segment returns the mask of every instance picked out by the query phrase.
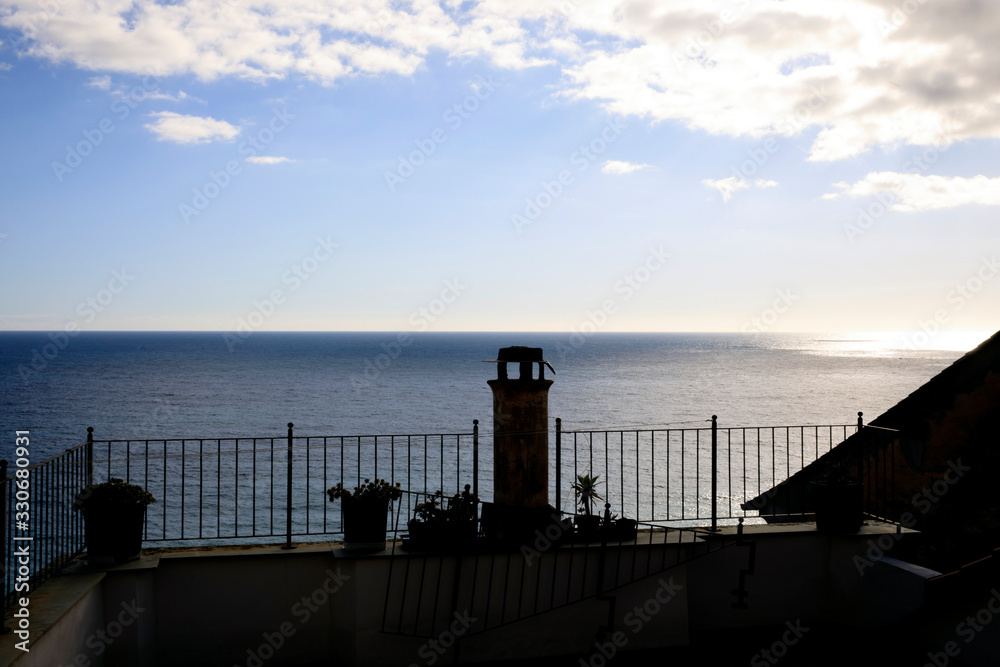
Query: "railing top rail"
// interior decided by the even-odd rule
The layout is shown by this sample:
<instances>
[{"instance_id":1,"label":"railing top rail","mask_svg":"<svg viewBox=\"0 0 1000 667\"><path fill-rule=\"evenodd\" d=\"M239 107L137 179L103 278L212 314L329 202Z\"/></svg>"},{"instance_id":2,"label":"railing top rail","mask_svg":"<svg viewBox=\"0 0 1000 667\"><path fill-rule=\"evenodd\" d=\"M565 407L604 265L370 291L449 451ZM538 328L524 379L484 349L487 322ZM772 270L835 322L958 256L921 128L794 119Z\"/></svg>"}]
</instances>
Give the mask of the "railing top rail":
<instances>
[{"instance_id":1,"label":"railing top rail","mask_svg":"<svg viewBox=\"0 0 1000 667\"><path fill-rule=\"evenodd\" d=\"M139 443L146 442L177 442L218 441L287 440L287 434L273 434L275 435L259 436L185 437L151 438L129 438L94 440L94 444ZM451 437L474 436L473 430L466 432L432 433L408 434L410 433L322 435L304 435L294 434L292 438L298 440L307 439L346 439L353 440L361 438L412 438L435 437Z\"/></svg>"},{"instance_id":2,"label":"railing top rail","mask_svg":"<svg viewBox=\"0 0 1000 667\"><path fill-rule=\"evenodd\" d=\"M89 443L85 442L69 448L42 461L30 465L21 469L30 471L41 466L50 465L57 460L76 450L86 446ZM14 474L10 474L4 481L14 479Z\"/></svg>"},{"instance_id":3,"label":"railing top rail","mask_svg":"<svg viewBox=\"0 0 1000 667\"><path fill-rule=\"evenodd\" d=\"M712 426L703 427L665 428L633 428L611 429L606 428L562 430L562 433L631 433L654 432L687 431L712 431ZM718 426L719 431L730 430L728 431L741 430L809 428L856 428L857 424L847 423L849 424L794 424L747 426ZM864 428L870 428L867 424Z\"/></svg>"}]
</instances>

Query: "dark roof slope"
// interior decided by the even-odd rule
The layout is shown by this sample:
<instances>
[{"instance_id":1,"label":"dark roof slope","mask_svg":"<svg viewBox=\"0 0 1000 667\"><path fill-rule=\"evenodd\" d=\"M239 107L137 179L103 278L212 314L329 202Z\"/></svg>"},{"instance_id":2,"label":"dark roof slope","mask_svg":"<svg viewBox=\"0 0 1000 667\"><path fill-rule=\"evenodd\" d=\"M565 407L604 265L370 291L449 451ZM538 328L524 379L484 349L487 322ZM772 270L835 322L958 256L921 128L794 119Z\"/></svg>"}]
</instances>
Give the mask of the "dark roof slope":
<instances>
[{"instance_id":1,"label":"dark roof slope","mask_svg":"<svg viewBox=\"0 0 1000 667\"><path fill-rule=\"evenodd\" d=\"M870 422L865 428L778 485L741 505L744 510L759 509L761 514L780 515L811 512L812 508L811 494L808 490L809 483L827 472L833 464L845 460L849 461L859 448L870 448L872 444L884 447L890 433L887 429L901 432L901 449L911 466L918 468L925 455L923 446L930 438L934 423L955 408L960 397L974 393L986 384L1000 384L1000 332L997 333L963 356L890 409Z\"/></svg>"}]
</instances>

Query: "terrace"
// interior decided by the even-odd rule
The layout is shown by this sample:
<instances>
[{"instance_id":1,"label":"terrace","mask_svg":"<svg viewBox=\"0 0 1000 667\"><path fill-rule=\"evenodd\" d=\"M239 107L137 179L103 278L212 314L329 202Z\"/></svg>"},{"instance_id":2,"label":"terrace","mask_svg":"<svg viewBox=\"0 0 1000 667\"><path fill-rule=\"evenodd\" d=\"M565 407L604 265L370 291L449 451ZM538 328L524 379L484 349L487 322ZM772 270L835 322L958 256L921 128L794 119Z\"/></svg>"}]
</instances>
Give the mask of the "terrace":
<instances>
[{"instance_id":1,"label":"terrace","mask_svg":"<svg viewBox=\"0 0 1000 667\"><path fill-rule=\"evenodd\" d=\"M340 664L397 664L430 660L420 648L452 631L464 613L470 620L450 650L472 662L503 657L574 654L616 628L611 609L639 608L665 586L676 588L679 601L656 619L658 630L630 638L629 649L690 644L692 634L713 628L782 623L789 604L814 618L845 619L857 613L870 583L840 592L829 586L875 536L904 534L883 509L892 493L881 433L875 430L857 459L869 492L865 494L866 526L855 536L828 536L817 533L810 513L763 517L745 501L758 498L863 428L860 414L856 425L720 427L715 416L698 425L664 429L565 431L557 418L549 439L548 491L555 514L572 516L576 503L570 484L580 474L599 475L601 495L613 512L640 522L636 538L560 541L550 534L518 548L482 546L462 554L422 553L401 548L416 505L440 489L449 495L469 483L482 504L494 503L494 457L489 449L483 456L478 420L469 431L446 434L302 436L290 422L282 436L102 441L89 428L86 442L26 469L32 512L29 532L14 521L18 478L9 474L0 489L7 626L18 630L16 583L26 581L31 593L30 654L15 649L17 633L4 637L3 664L92 664L255 663L254 656L268 664L307 664L328 659ZM146 511L142 559L110 569L84 565L85 539L82 517L72 509L75 495L87 485L118 477L145 487L158 498ZM341 503L328 503L325 490L334 484L356 485L366 478L384 478L406 490L389 515L387 550L355 557L344 553ZM892 619L916 603L906 598L900 604L866 609L866 615ZM23 570L16 552L30 533L30 561ZM144 610L128 628L114 620L136 607ZM111 643L93 639L104 628L122 633ZM907 581L921 575L903 568L893 574ZM753 594L764 589L774 601ZM843 552L834 563L829 550ZM787 576L792 564L801 576Z\"/></svg>"}]
</instances>

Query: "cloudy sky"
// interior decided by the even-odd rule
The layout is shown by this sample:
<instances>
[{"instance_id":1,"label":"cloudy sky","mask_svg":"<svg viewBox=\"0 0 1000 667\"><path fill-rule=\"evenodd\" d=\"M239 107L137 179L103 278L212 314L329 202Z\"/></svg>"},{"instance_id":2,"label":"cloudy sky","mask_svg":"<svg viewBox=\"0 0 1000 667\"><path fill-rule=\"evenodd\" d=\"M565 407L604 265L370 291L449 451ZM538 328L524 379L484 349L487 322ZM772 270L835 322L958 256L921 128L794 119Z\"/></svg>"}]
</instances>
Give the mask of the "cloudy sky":
<instances>
[{"instance_id":1,"label":"cloudy sky","mask_svg":"<svg viewBox=\"0 0 1000 667\"><path fill-rule=\"evenodd\" d=\"M0 330L314 330L891 331L1000 330L1000 152L1000 3L973 0L647 1L564 0L367 2L360 0L139 0L0 0Z\"/></svg>"}]
</instances>

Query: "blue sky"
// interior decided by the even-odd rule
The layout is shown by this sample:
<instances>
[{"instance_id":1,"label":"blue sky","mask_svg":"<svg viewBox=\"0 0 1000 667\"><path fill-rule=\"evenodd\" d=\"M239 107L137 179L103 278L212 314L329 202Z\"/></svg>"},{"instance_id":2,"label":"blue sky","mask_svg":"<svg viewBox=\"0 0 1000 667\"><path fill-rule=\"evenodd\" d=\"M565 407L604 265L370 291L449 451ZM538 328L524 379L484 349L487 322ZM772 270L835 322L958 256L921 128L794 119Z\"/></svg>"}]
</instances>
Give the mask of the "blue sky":
<instances>
[{"instance_id":1,"label":"blue sky","mask_svg":"<svg viewBox=\"0 0 1000 667\"><path fill-rule=\"evenodd\" d=\"M980 2L770 1L406 3L204 1L83 3L0 1L0 133L5 159L0 164L0 330L291 330L732 331L933 331L998 330L1000 166L999 57L994 47L1000 7Z\"/></svg>"}]
</instances>

